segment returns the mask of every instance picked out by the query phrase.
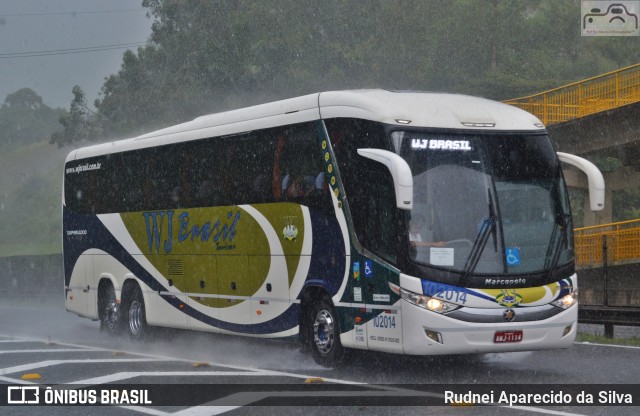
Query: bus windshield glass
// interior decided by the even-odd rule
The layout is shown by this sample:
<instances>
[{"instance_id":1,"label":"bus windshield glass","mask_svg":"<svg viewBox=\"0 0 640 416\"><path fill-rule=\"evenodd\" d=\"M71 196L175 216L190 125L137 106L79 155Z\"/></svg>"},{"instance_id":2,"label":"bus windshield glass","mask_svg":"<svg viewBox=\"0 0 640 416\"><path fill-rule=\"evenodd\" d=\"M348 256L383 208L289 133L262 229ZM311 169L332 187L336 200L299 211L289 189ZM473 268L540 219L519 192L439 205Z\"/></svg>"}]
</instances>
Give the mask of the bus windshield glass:
<instances>
[{"instance_id":1,"label":"bus windshield glass","mask_svg":"<svg viewBox=\"0 0 640 416\"><path fill-rule=\"evenodd\" d=\"M464 276L536 273L542 272L573 260L573 255L569 205L560 167L548 136L541 134L459 134L410 131L395 131L390 135L395 149L411 166L414 183L414 205L407 217L410 260L418 264L460 273Z\"/></svg>"}]
</instances>

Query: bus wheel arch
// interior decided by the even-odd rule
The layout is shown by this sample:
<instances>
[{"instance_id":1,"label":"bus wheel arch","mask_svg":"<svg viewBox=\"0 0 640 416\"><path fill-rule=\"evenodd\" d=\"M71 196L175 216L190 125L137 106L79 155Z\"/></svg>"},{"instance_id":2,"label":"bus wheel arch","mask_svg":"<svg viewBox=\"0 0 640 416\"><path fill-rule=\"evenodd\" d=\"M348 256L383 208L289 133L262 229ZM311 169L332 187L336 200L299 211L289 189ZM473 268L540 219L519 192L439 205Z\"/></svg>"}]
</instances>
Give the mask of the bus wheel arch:
<instances>
[{"instance_id":1,"label":"bus wheel arch","mask_svg":"<svg viewBox=\"0 0 640 416\"><path fill-rule=\"evenodd\" d=\"M340 341L340 326L336 310L327 291L323 287L311 286L304 291L301 301L300 328L300 337L305 349L309 349L316 363L329 368L338 366L346 357L346 351Z\"/></svg>"}]
</instances>

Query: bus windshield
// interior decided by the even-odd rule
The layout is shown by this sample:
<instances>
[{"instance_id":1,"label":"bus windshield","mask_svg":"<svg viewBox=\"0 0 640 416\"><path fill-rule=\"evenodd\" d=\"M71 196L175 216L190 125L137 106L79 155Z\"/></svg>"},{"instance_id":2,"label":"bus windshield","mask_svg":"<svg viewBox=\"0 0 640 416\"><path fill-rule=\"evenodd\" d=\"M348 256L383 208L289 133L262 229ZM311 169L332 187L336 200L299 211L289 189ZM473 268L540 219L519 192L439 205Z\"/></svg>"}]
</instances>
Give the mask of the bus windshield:
<instances>
[{"instance_id":1,"label":"bus windshield","mask_svg":"<svg viewBox=\"0 0 640 416\"><path fill-rule=\"evenodd\" d=\"M395 149L408 163L412 169L414 184L414 206L407 216L410 261L421 265L448 270L467 277L474 275L528 274L546 271L573 260L571 227L568 199L557 157L548 136L541 134L459 134L412 131L393 131L390 136Z\"/></svg>"}]
</instances>

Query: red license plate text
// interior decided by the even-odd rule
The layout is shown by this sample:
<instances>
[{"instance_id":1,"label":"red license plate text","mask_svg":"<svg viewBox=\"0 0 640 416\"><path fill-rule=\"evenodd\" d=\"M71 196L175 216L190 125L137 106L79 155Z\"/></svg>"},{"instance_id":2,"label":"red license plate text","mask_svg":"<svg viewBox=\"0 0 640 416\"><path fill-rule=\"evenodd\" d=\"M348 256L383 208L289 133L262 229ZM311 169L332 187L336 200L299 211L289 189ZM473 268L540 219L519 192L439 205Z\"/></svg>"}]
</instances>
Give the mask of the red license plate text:
<instances>
[{"instance_id":1,"label":"red license plate text","mask_svg":"<svg viewBox=\"0 0 640 416\"><path fill-rule=\"evenodd\" d=\"M523 330L516 330L514 331L499 331L495 333L494 338L494 343L514 343L522 341L523 337Z\"/></svg>"}]
</instances>

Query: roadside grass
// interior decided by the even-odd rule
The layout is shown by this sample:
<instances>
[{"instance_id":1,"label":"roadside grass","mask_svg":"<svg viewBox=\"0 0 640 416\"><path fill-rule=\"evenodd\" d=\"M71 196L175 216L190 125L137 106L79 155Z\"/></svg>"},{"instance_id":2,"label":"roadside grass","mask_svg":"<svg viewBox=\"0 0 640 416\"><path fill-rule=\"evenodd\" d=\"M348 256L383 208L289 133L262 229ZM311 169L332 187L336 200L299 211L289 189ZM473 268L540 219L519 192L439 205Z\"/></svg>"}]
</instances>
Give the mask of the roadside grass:
<instances>
[{"instance_id":1,"label":"roadside grass","mask_svg":"<svg viewBox=\"0 0 640 416\"><path fill-rule=\"evenodd\" d=\"M34 256L43 255L58 254L62 252L62 243L26 244L0 244L0 257L25 256Z\"/></svg>"},{"instance_id":2,"label":"roadside grass","mask_svg":"<svg viewBox=\"0 0 640 416\"><path fill-rule=\"evenodd\" d=\"M600 344L622 345L625 346L636 346L640 347L640 338L608 338L602 335L582 334L578 334L576 338L576 342Z\"/></svg>"}]
</instances>

